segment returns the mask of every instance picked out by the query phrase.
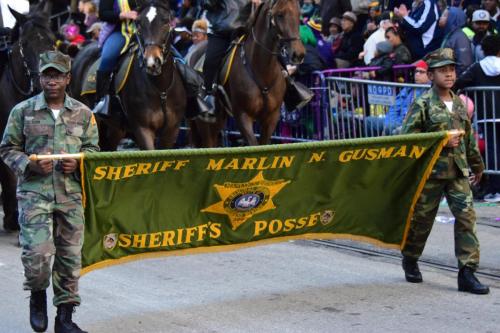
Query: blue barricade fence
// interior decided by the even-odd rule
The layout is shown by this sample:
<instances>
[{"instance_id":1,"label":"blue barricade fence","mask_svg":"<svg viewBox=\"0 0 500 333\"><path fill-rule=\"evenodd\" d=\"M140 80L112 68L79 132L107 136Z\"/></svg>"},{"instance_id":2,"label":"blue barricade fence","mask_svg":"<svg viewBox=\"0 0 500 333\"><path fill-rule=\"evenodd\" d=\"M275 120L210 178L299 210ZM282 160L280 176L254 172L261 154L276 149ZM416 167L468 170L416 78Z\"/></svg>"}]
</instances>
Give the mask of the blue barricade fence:
<instances>
[{"instance_id":1,"label":"blue barricade fence","mask_svg":"<svg viewBox=\"0 0 500 333\"><path fill-rule=\"evenodd\" d=\"M486 167L485 173L500 175L500 87L470 87L463 90L474 104L475 111L473 120L479 145Z\"/></svg>"}]
</instances>

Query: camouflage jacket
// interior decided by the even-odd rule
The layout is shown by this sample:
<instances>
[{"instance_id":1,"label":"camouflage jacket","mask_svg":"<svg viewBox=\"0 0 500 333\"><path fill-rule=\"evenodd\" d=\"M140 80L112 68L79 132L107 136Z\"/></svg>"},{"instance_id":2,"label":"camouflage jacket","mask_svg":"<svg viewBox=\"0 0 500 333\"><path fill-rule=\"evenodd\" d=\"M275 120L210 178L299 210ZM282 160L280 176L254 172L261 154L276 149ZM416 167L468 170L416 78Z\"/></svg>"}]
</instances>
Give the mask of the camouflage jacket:
<instances>
[{"instance_id":1,"label":"camouflage jacket","mask_svg":"<svg viewBox=\"0 0 500 333\"><path fill-rule=\"evenodd\" d=\"M43 92L42 93L20 103L12 109L0 147L0 156L3 160L16 174L18 178L18 192L34 192L54 199L57 203L81 198L81 186L79 180L79 171L72 174L65 174L58 170L55 162L52 174L44 176L32 172L28 167L29 161L28 157L32 154L41 154L78 153L84 151L98 151L98 132L96 123L92 113L85 105L66 95L64 105L58 116L55 120L51 110L47 106Z\"/></svg>"},{"instance_id":2,"label":"camouflage jacket","mask_svg":"<svg viewBox=\"0 0 500 333\"><path fill-rule=\"evenodd\" d=\"M404 120L402 130L403 133L415 133L444 131L456 129L465 131L459 146L455 148L444 147L439 158L432 171L431 178L442 179L447 179L454 178L458 176L469 176L469 167L476 174L484 171L484 165L475 140L465 106L459 97L452 93L453 102L452 113L448 111L447 107L441 100L435 90L431 89L420 96L411 106Z\"/></svg>"}]
</instances>

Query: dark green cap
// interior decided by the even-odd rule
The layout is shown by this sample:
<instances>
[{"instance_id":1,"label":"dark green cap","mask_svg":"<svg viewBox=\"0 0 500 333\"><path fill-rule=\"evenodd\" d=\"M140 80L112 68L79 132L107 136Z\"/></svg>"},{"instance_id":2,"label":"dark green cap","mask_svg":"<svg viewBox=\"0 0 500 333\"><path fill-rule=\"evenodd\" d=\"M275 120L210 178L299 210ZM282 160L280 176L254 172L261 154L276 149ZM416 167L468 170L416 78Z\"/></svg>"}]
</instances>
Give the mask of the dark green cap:
<instances>
[{"instance_id":1,"label":"dark green cap","mask_svg":"<svg viewBox=\"0 0 500 333\"><path fill-rule=\"evenodd\" d=\"M456 63L453 50L450 48L440 48L428 54L425 58L426 63L427 63L429 68L437 68L442 67L448 65L454 65L458 64Z\"/></svg>"},{"instance_id":2,"label":"dark green cap","mask_svg":"<svg viewBox=\"0 0 500 333\"><path fill-rule=\"evenodd\" d=\"M44 71L49 68L53 68L63 73L68 73L71 69L71 59L69 56L62 53L58 51L48 51L41 54L40 53L39 69L40 73Z\"/></svg>"}]
</instances>

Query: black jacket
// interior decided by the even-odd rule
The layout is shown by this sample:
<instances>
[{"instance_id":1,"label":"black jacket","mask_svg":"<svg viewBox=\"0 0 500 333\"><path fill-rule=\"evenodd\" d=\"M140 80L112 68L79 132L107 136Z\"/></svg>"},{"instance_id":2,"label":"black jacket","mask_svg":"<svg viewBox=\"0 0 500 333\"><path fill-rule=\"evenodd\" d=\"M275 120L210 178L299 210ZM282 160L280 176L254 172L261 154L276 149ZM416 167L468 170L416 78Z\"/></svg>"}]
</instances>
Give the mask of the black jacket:
<instances>
[{"instance_id":1,"label":"black jacket","mask_svg":"<svg viewBox=\"0 0 500 333\"><path fill-rule=\"evenodd\" d=\"M479 62L473 64L462 73L455 84L455 89L462 89L468 87L476 87L485 86L496 87L500 86L500 75L494 76L488 76L483 70ZM483 93L479 93L476 100L472 94L472 98L476 103L475 107L478 119L491 119L493 118L500 119L500 109L499 105L500 101L500 91L486 91ZM492 104L494 100L495 105Z\"/></svg>"},{"instance_id":2,"label":"black jacket","mask_svg":"<svg viewBox=\"0 0 500 333\"><path fill-rule=\"evenodd\" d=\"M393 81L393 75L392 68L394 64L394 60L389 53L384 55L376 57L374 57L371 61L368 66L381 67L381 68L375 71L376 77L374 78L378 81Z\"/></svg>"},{"instance_id":3,"label":"black jacket","mask_svg":"<svg viewBox=\"0 0 500 333\"><path fill-rule=\"evenodd\" d=\"M240 12L246 5L250 3L250 0L204 0L204 6L207 10L207 18L213 33L223 33L235 30L245 24L246 22L240 18Z\"/></svg>"},{"instance_id":4,"label":"black jacket","mask_svg":"<svg viewBox=\"0 0 500 333\"><path fill-rule=\"evenodd\" d=\"M401 44L395 48L393 54L394 52L394 64L398 65L403 64L410 64L412 59L412 57L411 53L407 47L403 44Z\"/></svg>"},{"instance_id":5,"label":"black jacket","mask_svg":"<svg viewBox=\"0 0 500 333\"><path fill-rule=\"evenodd\" d=\"M352 62L355 62L358 58L359 53L363 50L363 45L364 41L360 33L353 31L343 33L341 44L335 57L340 59L345 60Z\"/></svg>"}]
</instances>

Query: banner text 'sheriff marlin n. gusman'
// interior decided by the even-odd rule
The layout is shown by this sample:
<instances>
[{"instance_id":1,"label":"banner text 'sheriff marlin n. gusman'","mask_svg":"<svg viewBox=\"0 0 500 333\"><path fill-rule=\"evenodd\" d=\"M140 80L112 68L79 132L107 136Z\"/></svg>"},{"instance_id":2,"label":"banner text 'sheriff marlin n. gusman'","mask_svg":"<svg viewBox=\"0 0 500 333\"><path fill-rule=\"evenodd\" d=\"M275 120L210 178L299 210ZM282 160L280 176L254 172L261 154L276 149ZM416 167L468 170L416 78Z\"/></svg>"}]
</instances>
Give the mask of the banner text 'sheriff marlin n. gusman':
<instances>
[{"instance_id":1,"label":"banner text 'sheriff marlin n. gusman'","mask_svg":"<svg viewBox=\"0 0 500 333\"><path fill-rule=\"evenodd\" d=\"M398 248L402 246L415 202L447 138L446 132L415 135L237 148L104 153L85 154L82 163L86 226L83 250L83 273L102 267L140 258L185 253L204 252L292 239L319 238L348 238L371 242L381 246Z\"/></svg>"}]
</instances>

